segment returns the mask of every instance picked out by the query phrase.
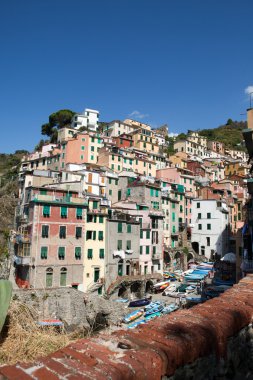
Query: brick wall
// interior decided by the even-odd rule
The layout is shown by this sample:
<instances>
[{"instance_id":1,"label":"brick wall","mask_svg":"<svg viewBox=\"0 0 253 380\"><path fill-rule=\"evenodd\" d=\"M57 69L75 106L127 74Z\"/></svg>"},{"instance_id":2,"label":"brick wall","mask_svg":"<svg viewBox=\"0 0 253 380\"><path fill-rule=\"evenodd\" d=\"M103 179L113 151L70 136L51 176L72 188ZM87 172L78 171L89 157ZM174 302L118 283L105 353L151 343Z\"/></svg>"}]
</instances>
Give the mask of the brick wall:
<instances>
[{"instance_id":1,"label":"brick wall","mask_svg":"<svg viewBox=\"0 0 253 380\"><path fill-rule=\"evenodd\" d=\"M249 378L252 364L250 354L253 348L252 320L253 310L253 275L249 275L238 284L218 298L212 300L188 310L181 310L166 316L161 317L131 331L117 331L109 335L101 335L88 339L82 339L69 345L69 346L31 364L24 364L20 363L15 366L5 366L0 368L0 380L7 379L27 380L32 379L71 379L111 379L115 380L130 379L146 380L161 379L213 379L218 377L224 379L238 379Z\"/></svg>"}]
</instances>

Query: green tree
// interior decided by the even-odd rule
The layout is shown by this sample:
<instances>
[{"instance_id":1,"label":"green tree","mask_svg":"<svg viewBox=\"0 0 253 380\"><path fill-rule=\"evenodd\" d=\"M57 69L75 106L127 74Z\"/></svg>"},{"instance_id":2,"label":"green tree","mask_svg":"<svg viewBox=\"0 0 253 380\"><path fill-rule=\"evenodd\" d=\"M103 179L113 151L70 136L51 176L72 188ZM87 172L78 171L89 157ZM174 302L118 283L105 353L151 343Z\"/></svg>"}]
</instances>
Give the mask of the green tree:
<instances>
[{"instance_id":1,"label":"green tree","mask_svg":"<svg viewBox=\"0 0 253 380\"><path fill-rule=\"evenodd\" d=\"M42 135L46 135L50 137L50 142L57 142L57 130L64 127L69 126L72 118L75 113L73 111L66 109L63 110L60 110L56 112L49 115L49 122L42 125L41 127L41 131Z\"/></svg>"}]
</instances>

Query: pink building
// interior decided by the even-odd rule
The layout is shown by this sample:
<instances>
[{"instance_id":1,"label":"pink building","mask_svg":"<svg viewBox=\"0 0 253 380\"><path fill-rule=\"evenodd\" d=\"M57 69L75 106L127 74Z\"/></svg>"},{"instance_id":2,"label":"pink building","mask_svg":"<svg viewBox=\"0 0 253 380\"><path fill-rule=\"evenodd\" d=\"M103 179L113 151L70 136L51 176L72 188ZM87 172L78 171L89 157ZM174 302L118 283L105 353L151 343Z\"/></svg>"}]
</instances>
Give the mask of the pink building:
<instances>
[{"instance_id":1,"label":"pink building","mask_svg":"<svg viewBox=\"0 0 253 380\"><path fill-rule=\"evenodd\" d=\"M20 230L16 237L15 251L16 261L16 278L17 284L21 287L32 287L36 288L66 286L67 285L76 285L83 282L84 231L86 216L87 202L82 198L78 198L77 193L54 189L44 188L33 188L31 187L26 189L26 194L27 200L24 211L24 215L27 215L27 225Z\"/></svg>"}]
</instances>

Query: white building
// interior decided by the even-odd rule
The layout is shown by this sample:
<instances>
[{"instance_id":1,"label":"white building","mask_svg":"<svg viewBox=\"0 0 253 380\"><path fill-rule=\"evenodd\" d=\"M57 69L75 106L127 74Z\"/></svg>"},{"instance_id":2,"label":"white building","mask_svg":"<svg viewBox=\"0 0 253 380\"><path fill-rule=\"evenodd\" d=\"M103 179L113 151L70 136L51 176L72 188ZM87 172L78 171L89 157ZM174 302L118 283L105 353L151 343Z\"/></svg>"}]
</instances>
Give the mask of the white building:
<instances>
[{"instance_id":1,"label":"white building","mask_svg":"<svg viewBox=\"0 0 253 380\"><path fill-rule=\"evenodd\" d=\"M191 240L192 246L195 252L208 258L208 259L213 258L216 253L221 257L225 255L228 251L228 226L229 222L227 205L224 201L216 200L206 200L194 199L192 202L192 231Z\"/></svg>"},{"instance_id":2,"label":"white building","mask_svg":"<svg viewBox=\"0 0 253 380\"><path fill-rule=\"evenodd\" d=\"M99 115L99 111L91 109L86 108L83 112L82 114L75 114L72 119L72 123L71 126L76 129L80 129L82 127L86 127L91 130L94 131L96 131L98 127Z\"/></svg>"}]
</instances>

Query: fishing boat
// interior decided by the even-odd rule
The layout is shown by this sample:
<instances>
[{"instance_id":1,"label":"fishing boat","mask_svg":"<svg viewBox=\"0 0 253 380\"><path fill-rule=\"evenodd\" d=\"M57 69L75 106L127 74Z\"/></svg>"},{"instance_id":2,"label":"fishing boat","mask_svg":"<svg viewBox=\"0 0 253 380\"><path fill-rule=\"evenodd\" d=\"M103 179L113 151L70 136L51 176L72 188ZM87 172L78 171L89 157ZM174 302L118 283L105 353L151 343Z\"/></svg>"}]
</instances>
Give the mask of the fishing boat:
<instances>
[{"instance_id":1,"label":"fishing boat","mask_svg":"<svg viewBox=\"0 0 253 380\"><path fill-rule=\"evenodd\" d=\"M202 303L207 300L206 299L206 298L201 296L197 296L198 295L194 296L186 296L186 301L189 305L190 303L194 304Z\"/></svg>"},{"instance_id":2,"label":"fishing boat","mask_svg":"<svg viewBox=\"0 0 253 380\"><path fill-rule=\"evenodd\" d=\"M144 309L146 311L152 309L157 306L162 304L164 303L158 300L156 301L150 303L150 304L145 306Z\"/></svg>"},{"instance_id":3,"label":"fishing boat","mask_svg":"<svg viewBox=\"0 0 253 380\"><path fill-rule=\"evenodd\" d=\"M38 325L43 326L56 326L63 327L64 325L64 324L61 320L57 319L44 319L42 320L37 322Z\"/></svg>"},{"instance_id":4,"label":"fishing boat","mask_svg":"<svg viewBox=\"0 0 253 380\"><path fill-rule=\"evenodd\" d=\"M144 311L143 309L138 309L140 310L136 310L128 314L124 317L122 321L125 323L129 323L137 319L143 315Z\"/></svg>"},{"instance_id":5,"label":"fishing boat","mask_svg":"<svg viewBox=\"0 0 253 380\"><path fill-rule=\"evenodd\" d=\"M147 316L146 318L145 316L145 320L148 321L157 317L161 316L161 312L157 311L159 312L156 312Z\"/></svg>"},{"instance_id":6,"label":"fishing boat","mask_svg":"<svg viewBox=\"0 0 253 380\"><path fill-rule=\"evenodd\" d=\"M128 329L133 329L138 326L142 324L145 324L146 322L146 320L144 319L140 319L142 320L136 321L132 323L127 326Z\"/></svg>"},{"instance_id":7,"label":"fishing boat","mask_svg":"<svg viewBox=\"0 0 253 380\"><path fill-rule=\"evenodd\" d=\"M158 312L161 312L163 310L164 306L161 304L159 305L157 305L150 309L145 312L144 317L148 317L148 316Z\"/></svg>"},{"instance_id":8,"label":"fishing boat","mask_svg":"<svg viewBox=\"0 0 253 380\"><path fill-rule=\"evenodd\" d=\"M174 304L171 304L163 308L162 313L163 314L168 314L179 309L179 306L177 304L173 303Z\"/></svg>"},{"instance_id":9,"label":"fishing boat","mask_svg":"<svg viewBox=\"0 0 253 380\"><path fill-rule=\"evenodd\" d=\"M151 296L150 298L146 298L134 300L129 303L128 307L141 307L147 305L151 302Z\"/></svg>"}]
</instances>

